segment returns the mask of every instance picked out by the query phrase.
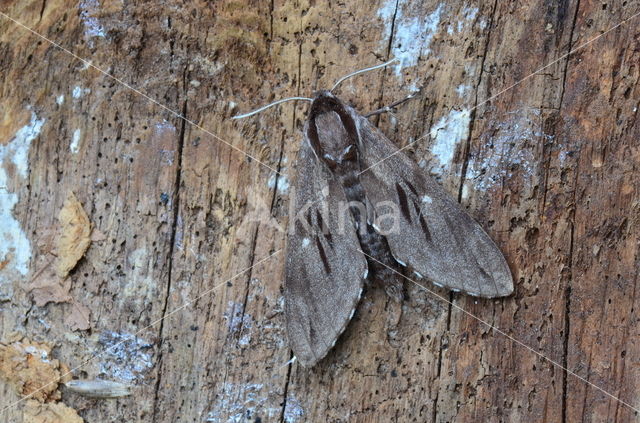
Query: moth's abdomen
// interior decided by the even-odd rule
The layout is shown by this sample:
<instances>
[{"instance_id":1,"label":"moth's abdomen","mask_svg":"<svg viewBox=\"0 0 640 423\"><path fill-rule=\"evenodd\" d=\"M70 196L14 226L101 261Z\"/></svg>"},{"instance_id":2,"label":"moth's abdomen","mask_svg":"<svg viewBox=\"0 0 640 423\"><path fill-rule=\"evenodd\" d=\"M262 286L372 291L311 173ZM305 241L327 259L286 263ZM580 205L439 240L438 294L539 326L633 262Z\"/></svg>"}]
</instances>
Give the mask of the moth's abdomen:
<instances>
[{"instance_id":1,"label":"moth's abdomen","mask_svg":"<svg viewBox=\"0 0 640 423\"><path fill-rule=\"evenodd\" d=\"M403 281L399 273L400 269L397 262L393 256L385 238L375 230L367 219L366 206L366 195L358 177L359 172L354 162L354 166L342 166L344 171L341 175L341 181L345 190L347 200L353 205L350 209L357 226L357 233L363 252L372 258L367 257L369 272L368 279L382 284L388 294L393 298L399 301L403 299Z\"/></svg>"}]
</instances>

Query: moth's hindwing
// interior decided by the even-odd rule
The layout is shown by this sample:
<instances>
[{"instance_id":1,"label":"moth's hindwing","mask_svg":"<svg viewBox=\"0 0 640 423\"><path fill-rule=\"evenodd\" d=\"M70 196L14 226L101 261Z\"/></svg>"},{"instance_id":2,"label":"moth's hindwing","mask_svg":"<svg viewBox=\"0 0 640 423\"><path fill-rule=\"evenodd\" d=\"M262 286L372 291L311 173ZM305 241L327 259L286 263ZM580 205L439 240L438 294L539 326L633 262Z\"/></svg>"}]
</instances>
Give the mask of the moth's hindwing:
<instances>
[{"instance_id":1,"label":"moth's hindwing","mask_svg":"<svg viewBox=\"0 0 640 423\"><path fill-rule=\"evenodd\" d=\"M352 217L349 213L343 214L344 224L340 229L340 202L347 203L343 187L319 161L305 136L297 161L297 176L293 201L296 215L290 217L287 245L285 277L285 315L290 346L300 363L306 367L311 367L327 354L346 327L359 300L367 267L366 259L361 252Z\"/></svg>"},{"instance_id":2,"label":"moth's hindwing","mask_svg":"<svg viewBox=\"0 0 640 423\"><path fill-rule=\"evenodd\" d=\"M359 148L362 170L368 169L361 174L360 178L368 199L374 206L388 200L395 203L398 216L398 228L385 235L394 257L400 262L436 284L455 290L463 291L471 295L491 298L510 295L513 291L513 280L504 256L486 233L457 202L453 201L438 183L420 169L415 162L402 152L365 118L351 110L356 120L360 138Z\"/></svg>"}]
</instances>

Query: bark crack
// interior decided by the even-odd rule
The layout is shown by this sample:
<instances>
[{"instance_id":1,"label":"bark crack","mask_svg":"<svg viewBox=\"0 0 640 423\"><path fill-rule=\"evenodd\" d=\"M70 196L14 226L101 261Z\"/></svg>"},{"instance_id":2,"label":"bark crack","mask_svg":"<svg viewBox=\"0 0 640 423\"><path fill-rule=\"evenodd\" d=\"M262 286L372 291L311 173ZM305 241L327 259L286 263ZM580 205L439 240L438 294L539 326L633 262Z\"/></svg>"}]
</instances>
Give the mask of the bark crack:
<instances>
[{"instance_id":1,"label":"bark crack","mask_svg":"<svg viewBox=\"0 0 640 423\"><path fill-rule=\"evenodd\" d=\"M390 32L389 41L387 47L386 57L386 61L388 61L390 56L392 47L393 39L395 28L395 23L397 15L397 13L399 5L399 0L396 0L396 3L393 16L392 18Z\"/></svg>"},{"instance_id":2,"label":"bark crack","mask_svg":"<svg viewBox=\"0 0 640 423\"><path fill-rule=\"evenodd\" d=\"M270 30L269 35L270 47L273 40L273 30L274 14L275 6L274 1L276 0L271 0L270 5L269 13L270 19Z\"/></svg>"},{"instance_id":3,"label":"bark crack","mask_svg":"<svg viewBox=\"0 0 640 423\"><path fill-rule=\"evenodd\" d=\"M569 341L571 326L570 322L571 304L571 293L573 277L573 261L575 225L576 209L577 209L576 200L578 185L580 154L578 154L576 165L576 173L573 190L573 209L571 215L570 246L569 249L569 275L565 289L564 332L563 353L562 362L563 366L561 414L561 423L567 423L567 417L568 393L567 383L568 373L566 369L568 368ZM566 87L566 82L570 57L571 56L567 55L563 72L561 90L558 108L558 115L562 109ZM580 0L577 1L570 33L569 37L568 52L572 49L574 33L577 22L577 18L580 6ZM546 200L546 180L545 182L545 202ZM543 209L546 204L543 201Z\"/></svg>"},{"instance_id":4,"label":"bark crack","mask_svg":"<svg viewBox=\"0 0 640 423\"><path fill-rule=\"evenodd\" d=\"M558 112L561 110L565 92L566 88L566 82L570 57L568 53L567 55L563 72L560 99L559 105ZM573 39L577 22L577 18L580 6L580 0L577 0L576 8L574 14L572 25L569 38L569 44L567 50L570 54L573 44L574 44Z\"/></svg>"},{"instance_id":5,"label":"bark crack","mask_svg":"<svg viewBox=\"0 0 640 423\"><path fill-rule=\"evenodd\" d=\"M391 21L391 25L389 39L387 46L387 50L385 56L385 62L389 60L392 48L392 45L394 36L396 19L399 5L399 0L396 0L394 12ZM383 70L380 77L380 87L378 95L377 106L379 108L383 107L382 105L383 101L384 91L385 71ZM376 115L374 124L377 128L379 125L381 115Z\"/></svg>"},{"instance_id":6,"label":"bark crack","mask_svg":"<svg viewBox=\"0 0 640 423\"><path fill-rule=\"evenodd\" d=\"M44 15L44 13L46 5L46 0L43 0L40 12L40 17L39 21L41 22Z\"/></svg>"},{"instance_id":7,"label":"bark crack","mask_svg":"<svg viewBox=\"0 0 640 423\"><path fill-rule=\"evenodd\" d=\"M478 106L478 101L479 91L483 78L485 64L491 39L491 33L497 8L497 0L495 0L493 5L490 19L487 28L487 32L484 49L480 65L480 72L476 86L473 110L470 116L469 132L464 146L463 155L464 159L462 164L458 194L458 202L462 202L462 194L470 157L471 141L475 124L476 110Z\"/></svg>"},{"instance_id":8,"label":"bark crack","mask_svg":"<svg viewBox=\"0 0 640 423\"><path fill-rule=\"evenodd\" d=\"M573 271L572 266L574 242L574 222L571 223L569 256L569 279L565 288L565 307L564 326L563 330L564 334L562 363L563 367L562 380L562 395L561 410L562 408L561 423L567 423L567 382L568 372L567 374L568 359L569 339L570 323L569 319L571 307L571 281L573 277Z\"/></svg>"},{"instance_id":9,"label":"bark crack","mask_svg":"<svg viewBox=\"0 0 640 423\"><path fill-rule=\"evenodd\" d=\"M551 164L551 154L549 154L543 166L544 174L544 178L542 192L542 201L540 215L543 216L545 212L546 208L546 203L548 190L549 176L549 172ZM544 157L546 148L543 144L543 159Z\"/></svg>"},{"instance_id":10,"label":"bark crack","mask_svg":"<svg viewBox=\"0 0 640 423\"><path fill-rule=\"evenodd\" d=\"M159 397L161 386L162 376L163 354L164 324L168 306L173 275L173 261L175 249L176 235L178 231L178 223L180 211L180 192L182 168L182 163L186 126L188 98L185 96L182 109L182 121L178 144L176 175L174 187L175 198L173 202L173 219L168 258L168 274L161 319L158 334L158 353L157 366L158 370L154 393L153 417L152 421L156 421L157 414L159 409ZM185 83L186 79L187 67L183 73L183 86L186 87Z\"/></svg>"},{"instance_id":11,"label":"bark crack","mask_svg":"<svg viewBox=\"0 0 640 423\"><path fill-rule=\"evenodd\" d=\"M285 383L283 393L283 398L281 412L279 421L281 423L285 423L285 416L288 394L288 390L291 377L292 369L292 364L294 363L289 363L287 367L287 374L285 379ZM290 355L290 361L294 357L292 351Z\"/></svg>"},{"instance_id":12,"label":"bark crack","mask_svg":"<svg viewBox=\"0 0 640 423\"><path fill-rule=\"evenodd\" d=\"M579 153L576 162L576 175L574 179L573 196L572 202L573 208L570 214L571 223L568 265L569 270L568 277L565 288L565 295L564 326L563 330L564 334L562 364L563 368L562 387L562 404L561 423L567 423L567 402L568 394L567 383L568 373L566 369L568 369L569 336L571 328L570 323L571 301L571 297L573 274L573 262L576 209L576 198L578 186L578 181L580 158ZM585 377L589 378L589 371Z\"/></svg>"}]
</instances>

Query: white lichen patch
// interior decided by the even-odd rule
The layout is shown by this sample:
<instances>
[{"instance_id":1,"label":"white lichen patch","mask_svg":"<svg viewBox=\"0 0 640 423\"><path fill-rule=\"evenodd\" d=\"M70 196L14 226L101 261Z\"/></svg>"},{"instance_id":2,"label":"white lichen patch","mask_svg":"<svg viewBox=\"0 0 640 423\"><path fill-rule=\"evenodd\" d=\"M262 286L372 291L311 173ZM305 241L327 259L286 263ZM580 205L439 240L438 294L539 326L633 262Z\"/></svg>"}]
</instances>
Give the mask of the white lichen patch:
<instances>
[{"instance_id":1,"label":"white lichen patch","mask_svg":"<svg viewBox=\"0 0 640 423\"><path fill-rule=\"evenodd\" d=\"M441 16L444 9L443 3L439 5L430 13L425 14L420 11L413 16L411 9L412 3L408 0L401 0L396 4L396 0L386 0L378 11L378 16L384 20L385 28L381 42L386 45L391 35L390 31L393 25L394 31L392 45L392 56L399 59L399 63L395 68L396 75L401 76L404 68L416 65L420 57L430 54L430 45L434 37L438 33Z\"/></svg>"},{"instance_id":2,"label":"white lichen patch","mask_svg":"<svg viewBox=\"0 0 640 423\"><path fill-rule=\"evenodd\" d=\"M463 104L467 107L470 107L474 99L475 87L476 82L477 84L477 67L472 63L466 63L464 66L464 71L461 76L460 84L455 88L455 93L459 99L463 100Z\"/></svg>"},{"instance_id":3,"label":"white lichen patch","mask_svg":"<svg viewBox=\"0 0 640 423\"><path fill-rule=\"evenodd\" d=\"M537 163L534 153L535 146L543 144L552 140L553 136L544 133L541 126L540 110L535 108L524 108L508 114L506 119L497 121L482 134L480 148L471 151L467 170L466 183L476 190L486 191L501 183L506 178L512 177L516 173L530 180L537 170ZM468 194L463 187L463 195Z\"/></svg>"},{"instance_id":4,"label":"white lichen patch","mask_svg":"<svg viewBox=\"0 0 640 423\"><path fill-rule=\"evenodd\" d=\"M450 23L447 27L447 34L452 35L457 32L462 32L467 25L473 25L477 16L478 16L479 10L477 7L470 7L465 6L459 15L463 18L456 22Z\"/></svg>"},{"instance_id":5,"label":"white lichen patch","mask_svg":"<svg viewBox=\"0 0 640 423\"><path fill-rule=\"evenodd\" d=\"M290 185L288 177L285 175L280 175L279 179L278 180L277 187L278 191L282 193L286 193L288 190Z\"/></svg>"},{"instance_id":6,"label":"white lichen patch","mask_svg":"<svg viewBox=\"0 0 640 423\"><path fill-rule=\"evenodd\" d=\"M57 96L56 99L56 104L58 105L62 105L64 103L65 97L65 96L61 94L62 95Z\"/></svg>"},{"instance_id":7,"label":"white lichen patch","mask_svg":"<svg viewBox=\"0 0 640 423\"><path fill-rule=\"evenodd\" d=\"M75 86L72 91L72 96L74 99L78 99L85 95L86 94L90 93L90 89L86 88L84 89L79 86Z\"/></svg>"},{"instance_id":8,"label":"white lichen patch","mask_svg":"<svg viewBox=\"0 0 640 423\"><path fill-rule=\"evenodd\" d=\"M32 356L37 357L44 363L50 363L49 354L47 350L40 348L35 347L37 346L31 345L26 345L28 346L24 347L24 352L31 355ZM19 343L15 345L21 346L24 344L20 343Z\"/></svg>"},{"instance_id":9,"label":"white lichen patch","mask_svg":"<svg viewBox=\"0 0 640 423\"><path fill-rule=\"evenodd\" d=\"M161 122L156 123L155 126L156 130L160 132L168 131L172 132L176 132L177 130L175 126L170 122L165 119Z\"/></svg>"},{"instance_id":10,"label":"white lichen patch","mask_svg":"<svg viewBox=\"0 0 640 423\"><path fill-rule=\"evenodd\" d=\"M476 7L470 7L468 6L463 9L463 15L466 20L471 21L475 20L480 10Z\"/></svg>"},{"instance_id":11,"label":"white lichen patch","mask_svg":"<svg viewBox=\"0 0 640 423\"><path fill-rule=\"evenodd\" d=\"M70 151L75 154L78 153L81 134L81 130L79 128L74 131L70 145Z\"/></svg>"},{"instance_id":12,"label":"white lichen patch","mask_svg":"<svg viewBox=\"0 0 640 423\"><path fill-rule=\"evenodd\" d=\"M31 120L28 124L18 130L12 139L7 142L0 142L0 263L4 263L0 270L0 299L10 295L10 287L6 292L4 285L8 285L15 277L24 276L29 272L29 262L31 258L31 248L30 243L20 224L13 215L13 210L18 201L18 185L27 182L29 164L28 160L29 150L32 142L40 133L45 121L32 112ZM15 169L15 176L8 173L9 167Z\"/></svg>"},{"instance_id":13,"label":"white lichen patch","mask_svg":"<svg viewBox=\"0 0 640 423\"><path fill-rule=\"evenodd\" d=\"M457 147L462 141L466 140L469 134L470 122L470 113L467 109L460 111L456 110L452 110L447 116L443 116L436 124L431 127L430 134L433 141L431 152L440 165L432 170L435 172L441 174L445 171L449 171Z\"/></svg>"},{"instance_id":14,"label":"white lichen patch","mask_svg":"<svg viewBox=\"0 0 640 423\"><path fill-rule=\"evenodd\" d=\"M572 157L575 152L566 150L560 150L558 154L558 160L560 167L564 167L568 165L568 160Z\"/></svg>"},{"instance_id":15,"label":"white lichen patch","mask_svg":"<svg viewBox=\"0 0 640 423\"><path fill-rule=\"evenodd\" d=\"M249 346L251 343L253 320L251 316L245 313L242 317L241 326L237 327L236 331L240 331L240 337L238 340L238 345L242 347Z\"/></svg>"},{"instance_id":16,"label":"white lichen patch","mask_svg":"<svg viewBox=\"0 0 640 423\"><path fill-rule=\"evenodd\" d=\"M256 383L232 383L226 382L218 389L214 403L210 407L211 411L208 413L205 421L215 423L241 423L257 421L261 421L265 422L274 421L279 418L281 414L280 399L278 399L277 394L270 395L267 388L264 384Z\"/></svg>"},{"instance_id":17,"label":"white lichen patch","mask_svg":"<svg viewBox=\"0 0 640 423\"><path fill-rule=\"evenodd\" d=\"M273 175L272 173L267 182L267 186L272 189L276 186L277 180L277 175L274 173Z\"/></svg>"},{"instance_id":18,"label":"white lichen patch","mask_svg":"<svg viewBox=\"0 0 640 423\"><path fill-rule=\"evenodd\" d=\"M105 331L100 334L99 338L100 350L102 351L100 364L101 378L119 381L131 382L143 377L146 372L153 367L153 345L146 341L131 334L112 331Z\"/></svg>"},{"instance_id":19,"label":"white lichen patch","mask_svg":"<svg viewBox=\"0 0 640 423\"><path fill-rule=\"evenodd\" d=\"M97 0L83 0L79 3L80 17L84 25L85 30L84 33L87 38L98 37L104 38L106 35L104 28L95 15L99 14L100 4Z\"/></svg>"},{"instance_id":20,"label":"white lichen patch","mask_svg":"<svg viewBox=\"0 0 640 423\"><path fill-rule=\"evenodd\" d=\"M287 399L286 405L284 413L284 421L287 423L297 423L303 420L305 413L299 401L293 396L289 396Z\"/></svg>"},{"instance_id":21,"label":"white lichen patch","mask_svg":"<svg viewBox=\"0 0 640 423\"><path fill-rule=\"evenodd\" d=\"M457 95L461 98L465 98L467 94L467 93L471 91L471 85L461 84L456 88L456 91Z\"/></svg>"},{"instance_id":22,"label":"white lichen patch","mask_svg":"<svg viewBox=\"0 0 640 423\"><path fill-rule=\"evenodd\" d=\"M231 301L228 302L227 310L224 312L223 317L227 322L229 333L231 335L240 336L238 342L239 346L248 346L251 342L251 336L253 324L253 318L248 314L244 313L244 308L242 304Z\"/></svg>"},{"instance_id":23,"label":"white lichen patch","mask_svg":"<svg viewBox=\"0 0 640 423\"><path fill-rule=\"evenodd\" d=\"M276 188L279 193L287 193L289 189L290 185L289 180L287 176L283 174L277 175L274 173L272 173L267 182L268 187L272 189ZM282 169L281 172L284 170L286 169Z\"/></svg>"}]
</instances>

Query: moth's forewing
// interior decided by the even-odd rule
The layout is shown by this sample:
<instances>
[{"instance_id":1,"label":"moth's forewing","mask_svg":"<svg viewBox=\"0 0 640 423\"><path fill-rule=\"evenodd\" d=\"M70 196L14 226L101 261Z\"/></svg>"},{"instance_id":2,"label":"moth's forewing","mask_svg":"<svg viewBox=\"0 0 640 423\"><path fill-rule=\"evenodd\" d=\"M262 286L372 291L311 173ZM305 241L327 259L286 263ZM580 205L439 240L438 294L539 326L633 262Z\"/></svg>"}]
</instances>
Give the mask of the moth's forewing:
<instances>
[{"instance_id":1,"label":"moth's forewing","mask_svg":"<svg viewBox=\"0 0 640 423\"><path fill-rule=\"evenodd\" d=\"M293 209L297 215L300 210L302 215L290 216L286 258L285 281L285 315L290 346L300 363L307 367L312 366L327 354L346 327L359 300L367 267L366 258L359 252L360 248L351 214L340 216L341 208L340 202L347 203L342 185L319 161L310 146L309 140L305 138L298 155Z\"/></svg>"},{"instance_id":2,"label":"moth's forewing","mask_svg":"<svg viewBox=\"0 0 640 423\"><path fill-rule=\"evenodd\" d=\"M504 256L486 233L457 202L450 198L440 185L418 167L415 162L402 152L365 118L350 109L356 121L360 138L359 150L362 170L368 169L359 176L369 201L374 205L391 200L397 205L398 224L396 230L385 235L394 257L434 283L455 290L460 290L472 295L492 298L510 295L513 291L513 280Z\"/></svg>"}]
</instances>

